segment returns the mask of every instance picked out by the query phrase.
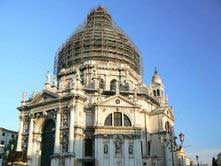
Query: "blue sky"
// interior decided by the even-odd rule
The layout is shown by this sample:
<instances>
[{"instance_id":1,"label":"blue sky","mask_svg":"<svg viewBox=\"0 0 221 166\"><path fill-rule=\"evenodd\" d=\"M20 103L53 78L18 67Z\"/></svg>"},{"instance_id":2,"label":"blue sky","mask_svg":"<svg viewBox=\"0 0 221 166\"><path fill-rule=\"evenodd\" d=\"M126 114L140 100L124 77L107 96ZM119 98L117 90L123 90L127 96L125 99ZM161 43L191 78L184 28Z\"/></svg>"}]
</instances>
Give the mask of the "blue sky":
<instances>
[{"instance_id":1,"label":"blue sky","mask_svg":"<svg viewBox=\"0 0 221 166\"><path fill-rule=\"evenodd\" d=\"M0 74L0 80L1 84L0 89L0 126L16 130L18 129L18 112L16 108L20 103L22 92L25 91L32 93L34 89L39 90L44 87L45 75L46 71L53 71L53 60L58 48L68 37L73 32L77 26L83 22L91 9L100 5L104 5L111 13L115 21L128 35L138 47L144 58L144 80L149 85L154 68L157 67L164 81L169 99L170 103L173 107L176 118L176 129L177 133L184 132L186 149L192 156L199 155L203 161L208 160L208 157L216 155L221 149L221 132L220 128L221 110L220 94L221 92L221 75L220 71L221 59L220 51L221 47L221 1L217 0L187 0L183 1L167 0L141 0L137 1L127 0L113 0L109 1L89 0L74 1L69 0L55 1L50 0L44 1L24 1L0 0Z\"/></svg>"}]
</instances>

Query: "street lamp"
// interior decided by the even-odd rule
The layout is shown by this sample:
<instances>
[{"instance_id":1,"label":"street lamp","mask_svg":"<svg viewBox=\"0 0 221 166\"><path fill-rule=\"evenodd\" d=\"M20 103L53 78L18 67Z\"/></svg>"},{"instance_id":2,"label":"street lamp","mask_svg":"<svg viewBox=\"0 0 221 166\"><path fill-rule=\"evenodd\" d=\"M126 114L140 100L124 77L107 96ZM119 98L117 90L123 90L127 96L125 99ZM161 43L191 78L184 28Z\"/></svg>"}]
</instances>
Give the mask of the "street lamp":
<instances>
[{"instance_id":1,"label":"street lamp","mask_svg":"<svg viewBox=\"0 0 221 166\"><path fill-rule=\"evenodd\" d=\"M173 153L181 150L182 148L182 147L184 140L184 134L182 133L179 134L179 139L181 144L180 145L176 145L176 141L177 137L175 136L174 135L172 131L172 127L168 126L167 125L166 130L168 132L166 132L164 137L160 137L160 143L166 146L167 147L169 147L172 157L172 166L175 166L174 161L174 155Z\"/></svg>"},{"instance_id":2,"label":"street lamp","mask_svg":"<svg viewBox=\"0 0 221 166\"><path fill-rule=\"evenodd\" d=\"M199 157L200 156L196 155L197 166L199 166Z\"/></svg>"}]
</instances>

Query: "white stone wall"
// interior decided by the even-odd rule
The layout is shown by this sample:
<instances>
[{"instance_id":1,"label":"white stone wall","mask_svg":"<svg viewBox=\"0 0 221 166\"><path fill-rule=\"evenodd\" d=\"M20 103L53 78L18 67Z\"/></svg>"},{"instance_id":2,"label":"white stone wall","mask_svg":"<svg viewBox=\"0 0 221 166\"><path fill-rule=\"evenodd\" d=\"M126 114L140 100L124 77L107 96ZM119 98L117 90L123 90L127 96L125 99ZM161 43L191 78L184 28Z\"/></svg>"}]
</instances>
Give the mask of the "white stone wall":
<instances>
[{"instance_id":1,"label":"white stone wall","mask_svg":"<svg viewBox=\"0 0 221 166\"><path fill-rule=\"evenodd\" d=\"M132 70L126 65L123 66L117 63L114 64L110 63L106 64L102 62L96 63L94 62L92 67L88 68L83 65L71 68L68 72L64 70L64 73L59 76L59 88L56 94L60 99L53 103L41 104L50 100L50 96L46 101L43 97L37 100L39 105L33 107L30 111L30 115L40 112L47 112L47 110L55 109L61 111L66 107L71 111L69 124L69 148L68 153L74 155L65 157L61 152L61 142L57 140L55 144L58 148L54 148L57 153L65 158L64 162L66 166L73 165L85 159L85 144L84 139L88 137L85 131L88 128L92 128L95 130L89 134L94 140L94 158L99 166L141 166L144 162L150 166L153 162L157 165L164 165L170 161L169 150L162 145L159 138L165 130L165 123L168 121L173 127L174 123L174 119L171 112L168 113L167 108L159 104L157 100L150 94L141 95L139 90L140 86L147 87L142 82L141 77ZM35 119L33 125L29 128L34 130L29 132L29 145L28 154L32 160L29 160L29 164L34 166L40 164L41 150L41 131L44 120L47 116L43 118ZM104 122L108 115L115 112L120 112L130 118L131 126L104 126ZM105 81L105 90L110 90L110 84L111 80L116 79L118 83L123 83L127 82L129 86L128 94L124 92L119 92L119 88L114 92L109 91L110 95L98 91L100 77ZM121 155L116 155L116 143L114 139L115 136L122 136ZM78 76L76 71L80 71L80 76L84 81L83 85L76 87L75 81ZM56 157L51 161L52 165L58 165L62 158ZM56 126L56 140L61 138L59 132L61 132L60 126ZM131 144L133 147L133 154L129 154L128 149ZM104 153L104 145L108 145L108 153ZM69 96L73 96L68 99L63 99ZM94 82L94 87L91 87L92 82ZM152 88L146 88L149 92ZM116 103L117 99L121 103Z\"/></svg>"}]
</instances>

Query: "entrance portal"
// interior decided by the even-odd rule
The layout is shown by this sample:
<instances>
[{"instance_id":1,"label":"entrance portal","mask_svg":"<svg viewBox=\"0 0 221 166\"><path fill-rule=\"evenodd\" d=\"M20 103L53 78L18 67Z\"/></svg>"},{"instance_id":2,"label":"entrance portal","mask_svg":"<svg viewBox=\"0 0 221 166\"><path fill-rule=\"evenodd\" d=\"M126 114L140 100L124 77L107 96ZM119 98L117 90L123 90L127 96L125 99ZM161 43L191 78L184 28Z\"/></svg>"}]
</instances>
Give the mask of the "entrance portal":
<instances>
[{"instance_id":1,"label":"entrance portal","mask_svg":"<svg viewBox=\"0 0 221 166\"><path fill-rule=\"evenodd\" d=\"M51 159L51 155L53 155L54 149L55 132L55 125L54 121L50 119L46 121L43 127L42 134L41 153L42 151L41 156L41 166L48 166L52 165L50 163Z\"/></svg>"}]
</instances>

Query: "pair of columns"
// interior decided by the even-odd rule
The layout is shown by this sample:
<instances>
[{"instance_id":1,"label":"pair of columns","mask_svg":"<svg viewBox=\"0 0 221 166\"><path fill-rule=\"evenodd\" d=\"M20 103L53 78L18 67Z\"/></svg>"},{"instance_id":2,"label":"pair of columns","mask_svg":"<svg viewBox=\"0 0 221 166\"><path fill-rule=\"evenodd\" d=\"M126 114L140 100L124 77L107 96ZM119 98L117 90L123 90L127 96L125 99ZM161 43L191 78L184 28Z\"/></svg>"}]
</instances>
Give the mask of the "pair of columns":
<instances>
[{"instance_id":1,"label":"pair of columns","mask_svg":"<svg viewBox=\"0 0 221 166\"><path fill-rule=\"evenodd\" d=\"M74 153L74 106L71 106L70 109L70 114L69 131L69 137L68 152L70 153ZM61 110L58 110L56 118L56 124L55 139L54 152L55 154L59 154L61 152L60 143L60 134L61 118Z\"/></svg>"},{"instance_id":2,"label":"pair of columns","mask_svg":"<svg viewBox=\"0 0 221 166\"><path fill-rule=\"evenodd\" d=\"M60 137L61 116L61 110L59 109L57 110L56 123L55 137L54 152L55 154L59 154L61 152ZM74 108L73 104L70 108L70 113L69 132L69 139L68 152L71 153L69 154L74 153ZM34 120L31 116L29 127L29 132L28 145L27 156L31 157L33 152L32 148L33 142L33 136L34 124ZM24 128L24 117L22 111L20 117L19 129L18 138L17 147L16 151L22 151L22 136Z\"/></svg>"},{"instance_id":3,"label":"pair of columns","mask_svg":"<svg viewBox=\"0 0 221 166\"><path fill-rule=\"evenodd\" d=\"M19 118L20 119L19 126L18 138L16 151L23 151L22 146L22 135L24 131L24 117L23 112L19 113L21 114ZM33 129L34 125L33 123L33 119L31 116L29 127L29 133L28 144L28 148L27 155L30 156L31 156L32 151L32 147L31 143L32 145L33 135Z\"/></svg>"}]
</instances>

